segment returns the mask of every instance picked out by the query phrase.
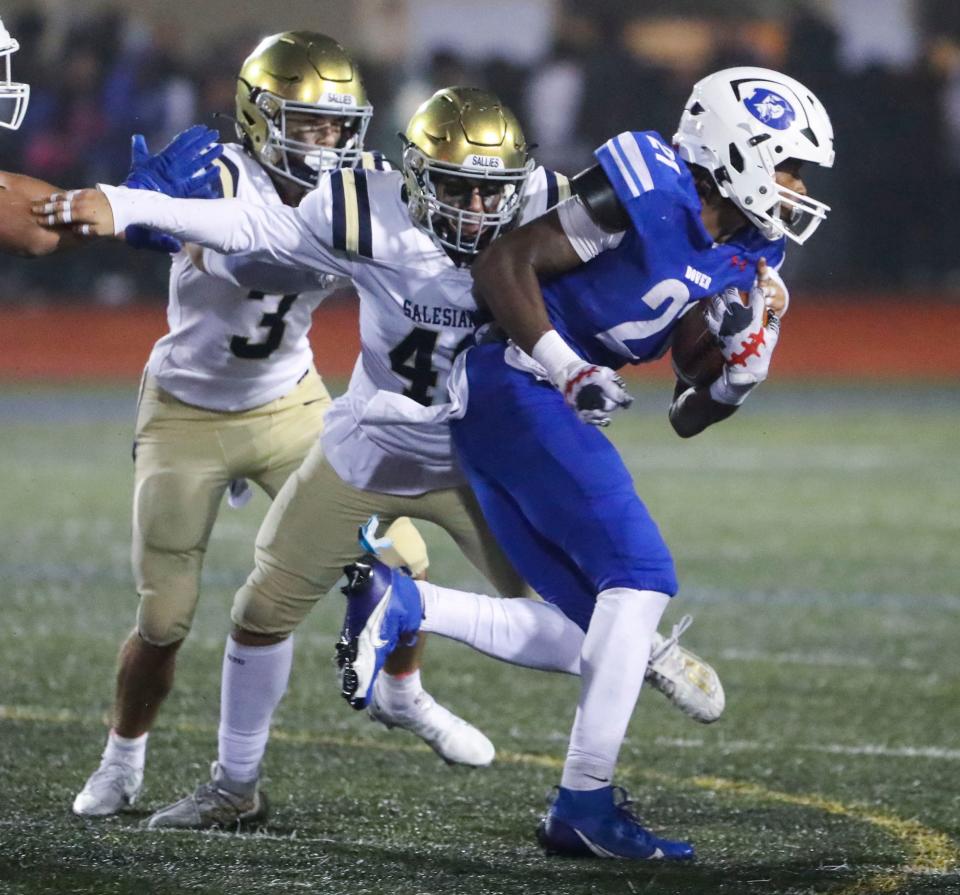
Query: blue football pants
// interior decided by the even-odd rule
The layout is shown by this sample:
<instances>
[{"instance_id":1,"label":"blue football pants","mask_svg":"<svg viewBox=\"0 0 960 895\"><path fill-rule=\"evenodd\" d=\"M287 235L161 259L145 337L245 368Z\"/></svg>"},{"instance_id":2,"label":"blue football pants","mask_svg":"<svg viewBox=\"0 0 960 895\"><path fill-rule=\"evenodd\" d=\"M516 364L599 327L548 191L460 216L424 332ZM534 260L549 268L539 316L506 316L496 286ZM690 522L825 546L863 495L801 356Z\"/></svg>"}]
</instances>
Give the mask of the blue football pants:
<instances>
[{"instance_id":1,"label":"blue football pants","mask_svg":"<svg viewBox=\"0 0 960 895\"><path fill-rule=\"evenodd\" d=\"M450 424L458 457L495 536L519 573L541 596L556 605L586 631L598 593L616 587L655 591L674 596L678 588L672 557L656 525L634 489L632 479L615 447L597 428L581 422L554 387L504 363L502 343L472 347L467 358L469 398L465 417Z\"/></svg>"}]
</instances>

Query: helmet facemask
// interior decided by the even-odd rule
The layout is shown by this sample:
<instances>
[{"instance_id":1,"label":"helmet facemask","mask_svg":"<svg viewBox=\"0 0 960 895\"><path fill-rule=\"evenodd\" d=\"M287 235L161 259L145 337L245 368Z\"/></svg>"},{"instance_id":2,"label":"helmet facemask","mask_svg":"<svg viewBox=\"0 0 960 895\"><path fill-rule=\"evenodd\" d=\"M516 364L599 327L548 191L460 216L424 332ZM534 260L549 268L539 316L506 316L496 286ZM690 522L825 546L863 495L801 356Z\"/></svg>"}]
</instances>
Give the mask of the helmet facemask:
<instances>
[{"instance_id":1,"label":"helmet facemask","mask_svg":"<svg viewBox=\"0 0 960 895\"><path fill-rule=\"evenodd\" d=\"M440 89L417 109L400 138L404 141L402 164L410 216L416 226L433 237L458 264L469 263L478 252L516 223L528 179L534 167L522 129L515 115L492 92L477 88L456 86ZM477 208L475 191L479 191L482 210Z\"/></svg>"},{"instance_id":2,"label":"helmet facemask","mask_svg":"<svg viewBox=\"0 0 960 895\"><path fill-rule=\"evenodd\" d=\"M785 236L798 244L805 242L826 218L830 208L827 204L795 191L776 181L777 166L797 159L782 159L778 162L771 152L762 146L766 139L755 137L747 143L752 143L752 157L760 161L753 172L748 171L745 158L751 158L732 141L727 148L727 160L709 170L721 195L733 201L766 238L772 241Z\"/></svg>"},{"instance_id":3,"label":"helmet facemask","mask_svg":"<svg viewBox=\"0 0 960 895\"><path fill-rule=\"evenodd\" d=\"M0 83L0 127L16 130L21 126L29 104L30 88L28 84L13 81L11 55L19 49L19 43L11 37L0 22L0 69L4 76Z\"/></svg>"},{"instance_id":4,"label":"helmet facemask","mask_svg":"<svg viewBox=\"0 0 960 895\"><path fill-rule=\"evenodd\" d=\"M798 244L803 244L826 218L831 207L822 202L794 191L777 183L776 190L778 200L765 216L753 221L768 239L775 239L782 235L786 236Z\"/></svg>"},{"instance_id":5,"label":"helmet facemask","mask_svg":"<svg viewBox=\"0 0 960 895\"><path fill-rule=\"evenodd\" d=\"M327 171L353 167L359 163L363 152L364 140L372 115L372 107L332 103L315 104L291 101L265 91L259 91L253 100L267 122L267 139L258 152L258 158L265 167L282 177L308 189L316 187L320 174ZM338 121L341 126L341 133L336 145L328 147L309 142L302 142L288 135L289 128L288 115L296 117Z\"/></svg>"},{"instance_id":6,"label":"helmet facemask","mask_svg":"<svg viewBox=\"0 0 960 895\"><path fill-rule=\"evenodd\" d=\"M527 160L523 167L507 169L498 156L473 154L460 165L431 159L415 145L408 142L403 152L403 169L405 173L410 214L417 226L429 233L447 250L466 256L476 255L490 242L512 227L519 213L528 178L534 167L534 160ZM472 204L472 193L477 188L485 210L478 212L462 206ZM461 183L463 202L458 204L443 200L442 194L461 193Z\"/></svg>"}]
</instances>

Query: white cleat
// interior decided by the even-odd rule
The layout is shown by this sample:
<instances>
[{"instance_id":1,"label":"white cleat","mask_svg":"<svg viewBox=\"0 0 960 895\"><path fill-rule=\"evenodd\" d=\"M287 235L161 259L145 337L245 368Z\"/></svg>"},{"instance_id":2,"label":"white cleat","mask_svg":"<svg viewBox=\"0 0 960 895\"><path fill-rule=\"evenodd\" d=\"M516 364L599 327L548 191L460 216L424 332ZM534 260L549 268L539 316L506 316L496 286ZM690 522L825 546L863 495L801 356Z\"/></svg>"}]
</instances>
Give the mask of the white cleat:
<instances>
[{"instance_id":1,"label":"white cleat","mask_svg":"<svg viewBox=\"0 0 960 895\"><path fill-rule=\"evenodd\" d=\"M368 711L371 718L390 728L398 727L410 731L422 739L447 763L483 767L490 765L495 758L495 748L491 741L478 729L437 703L429 693L421 691L409 708L401 712L389 712L379 704L376 685Z\"/></svg>"},{"instance_id":2,"label":"white cleat","mask_svg":"<svg viewBox=\"0 0 960 895\"><path fill-rule=\"evenodd\" d=\"M702 723L711 723L720 718L725 706L725 693L721 682L715 670L705 661L679 644L679 638L692 623L692 616L686 615L673 627L670 638L663 638L658 632L655 636L645 679L686 715Z\"/></svg>"},{"instance_id":3,"label":"white cleat","mask_svg":"<svg viewBox=\"0 0 960 895\"><path fill-rule=\"evenodd\" d=\"M113 815L131 806L135 801L141 789L143 780L143 771L121 762L113 761L102 764L88 779L83 788L74 799L71 809L75 815L86 817L100 817Z\"/></svg>"}]
</instances>

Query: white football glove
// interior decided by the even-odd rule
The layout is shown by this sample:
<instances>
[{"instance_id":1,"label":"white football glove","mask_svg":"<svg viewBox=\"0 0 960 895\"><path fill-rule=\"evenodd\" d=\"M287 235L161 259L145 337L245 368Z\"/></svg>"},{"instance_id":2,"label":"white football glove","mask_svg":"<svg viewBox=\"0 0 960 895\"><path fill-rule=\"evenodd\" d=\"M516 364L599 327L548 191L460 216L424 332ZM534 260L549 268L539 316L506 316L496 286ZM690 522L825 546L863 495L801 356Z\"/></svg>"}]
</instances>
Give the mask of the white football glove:
<instances>
[{"instance_id":1,"label":"white football glove","mask_svg":"<svg viewBox=\"0 0 960 895\"><path fill-rule=\"evenodd\" d=\"M562 394L566 403L576 412L581 421L593 425L604 427L610 424L610 413L618 409L629 407L633 399L626 391L624 380L610 368L589 363L576 354L555 330L547 330L533 346L531 356L543 369L548 379Z\"/></svg>"},{"instance_id":2,"label":"white football glove","mask_svg":"<svg viewBox=\"0 0 960 895\"><path fill-rule=\"evenodd\" d=\"M767 378L770 362L779 337L780 322L775 313L766 310L766 296L763 288L756 284L750 291L747 305L742 304L739 291L734 286L709 299L705 316L709 329L717 337L725 363L724 377L731 386L754 386Z\"/></svg>"},{"instance_id":3,"label":"white football glove","mask_svg":"<svg viewBox=\"0 0 960 895\"><path fill-rule=\"evenodd\" d=\"M610 414L617 409L629 407L633 400L626 390L624 380L612 369L580 360L567 365L553 381L564 397L565 402L574 410L582 421L595 426L606 427L610 422Z\"/></svg>"}]
</instances>

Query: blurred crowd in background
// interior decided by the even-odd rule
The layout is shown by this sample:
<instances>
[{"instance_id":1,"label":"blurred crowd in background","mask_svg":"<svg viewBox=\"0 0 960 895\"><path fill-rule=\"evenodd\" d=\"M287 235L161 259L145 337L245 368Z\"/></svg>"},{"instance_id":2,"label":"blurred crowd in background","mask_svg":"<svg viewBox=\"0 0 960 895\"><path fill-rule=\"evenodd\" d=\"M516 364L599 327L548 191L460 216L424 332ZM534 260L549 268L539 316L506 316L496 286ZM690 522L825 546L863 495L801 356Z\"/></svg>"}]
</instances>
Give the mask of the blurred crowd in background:
<instances>
[{"instance_id":1,"label":"blurred crowd in background","mask_svg":"<svg viewBox=\"0 0 960 895\"><path fill-rule=\"evenodd\" d=\"M778 15L765 18L746 5L736 18L702 13L704 3L623 3L606 0L576 3L556 7L550 49L535 61L504 57L471 58L441 45L408 66L357 55L375 111L367 146L399 158L397 132L418 104L438 87L465 83L491 88L520 115L539 161L571 175L591 163L591 151L608 137L625 129L657 130L670 139L692 83L706 72L733 65L758 64L781 69L813 88L827 107L835 126L837 162L833 171L810 173L808 189L833 207L829 221L802 251L792 251L786 272L793 284L819 291L871 293L921 289L960 296L960 217L955 213L960 199L960 4L954 0L915 0L910 21L888 23L873 42L857 40L857 16L826 17L817 5L777 4ZM187 55L180 22L146 22L130 12L108 10L49 21L37 10L4 18L22 48L15 58L15 78L32 84L31 106L21 132L0 136L0 166L70 187L122 180L128 166L130 134L140 131L157 150L181 129L200 120L220 130L223 140L235 140L232 118L236 71L262 35L286 27L320 27L315 23L277 21L274 28L243 27L204 44L202 53ZM1 258L2 301L92 300L119 303L135 297L165 299L167 259L117 246L77 251L48 262ZM862 17L881 14L882 3L861 2Z\"/></svg>"}]
</instances>

